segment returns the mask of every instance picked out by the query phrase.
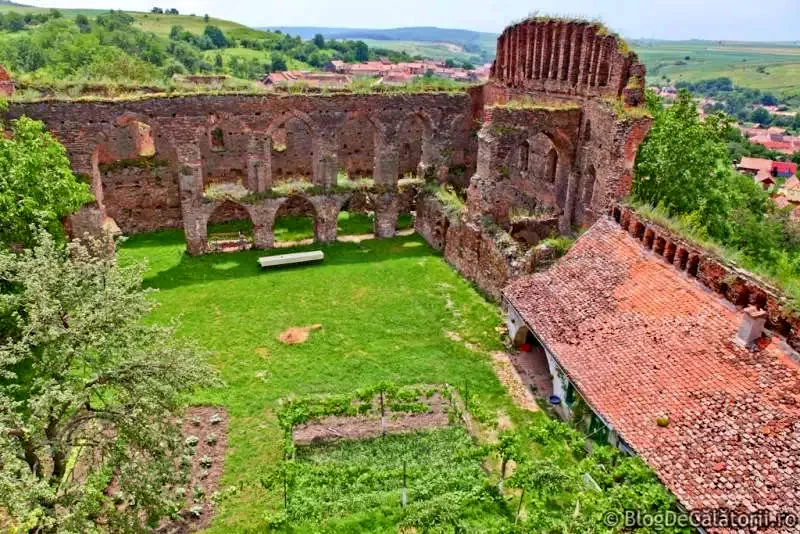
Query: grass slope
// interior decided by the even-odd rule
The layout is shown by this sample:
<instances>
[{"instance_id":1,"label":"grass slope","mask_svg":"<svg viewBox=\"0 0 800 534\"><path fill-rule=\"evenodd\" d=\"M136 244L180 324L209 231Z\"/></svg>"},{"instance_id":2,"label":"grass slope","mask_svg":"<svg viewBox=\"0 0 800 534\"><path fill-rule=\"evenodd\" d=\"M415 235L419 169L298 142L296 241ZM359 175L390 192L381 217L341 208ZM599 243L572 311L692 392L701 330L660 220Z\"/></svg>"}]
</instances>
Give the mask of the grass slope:
<instances>
[{"instance_id":1,"label":"grass slope","mask_svg":"<svg viewBox=\"0 0 800 534\"><path fill-rule=\"evenodd\" d=\"M785 90L800 90L800 45L785 43L749 43L694 41L637 41L630 43L647 67L648 81L665 83L668 78L671 82L686 81L693 82L721 77L730 77L735 84L744 87L779 92Z\"/></svg>"},{"instance_id":2,"label":"grass slope","mask_svg":"<svg viewBox=\"0 0 800 534\"><path fill-rule=\"evenodd\" d=\"M136 19L134 26L142 30L154 33L163 37L168 37L172 25L180 25L185 29L201 35L207 24L212 24L221 28L225 33L232 32L234 36L241 37L251 34L260 34L262 33L241 24L222 19L210 18L209 22L205 22L203 14L195 15L177 15L155 14L143 12L125 11ZM74 18L80 14L90 17L94 17L108 12L113 6L108 9L58 9L66 18ZM25 7L0 3L0 12L16 11L22 14L29 13L49 12L51 8Z\"/></svg>"},{"instance_id":3,"label":"grass slope","mask_svg":"<svg viewBox=\"0 0 800 534\"><path fill-rule=\"evenodd\" d=\"M145 285L159 290L155 297L160 304L152 319L161 322L180 320L179 334L194 340L211 352L211 361L220 371L227 387L198 394L192 401L225 406L231 418L229 444L223 484L245 486L218 514L210 532L239 532L249 529L263 530L264 512L280 510L280 495L260 488L258 481L282 455L281 432L273 414L280 398L293 394L348 392L386 379L402 384L431 383L469 384L470 390L491 409L503 408L515 421L526 417L510 403L492 369L489 352L502 348L494 328L501 322L497 307L489 304L417 236L300 248L295 250L322 249L327 256L323 264L262 272L255 263L264 250L188 258L180 231L133 236L121 250L122 261L150 260ZM275 339L286 327L322 324L305 345L285 346ZM446 335L453 331L480 348L477 353Z\"/></svg>"}]
</instances>

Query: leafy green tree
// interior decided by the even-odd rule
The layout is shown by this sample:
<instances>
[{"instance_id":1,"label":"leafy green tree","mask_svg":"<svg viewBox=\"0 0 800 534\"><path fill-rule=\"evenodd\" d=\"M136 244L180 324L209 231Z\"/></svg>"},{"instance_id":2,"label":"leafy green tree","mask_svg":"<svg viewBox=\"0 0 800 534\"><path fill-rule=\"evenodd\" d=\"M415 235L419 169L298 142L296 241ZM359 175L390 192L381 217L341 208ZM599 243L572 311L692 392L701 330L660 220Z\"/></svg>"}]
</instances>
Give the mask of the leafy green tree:
<instances>
[{"instance_id":1,"label":"leafy green tree","mask_svg":"<svg viewBox=\"0 0 800 534\"><path fill-rule=\"evenodd\" d=\"M271 65L271 70L274 72L279 72L287 70L287 65L286 58L281 55L276 54L272 56Z\"/></svg>"},{"instance_id":2,"label":"leafy green tree","mask_svg":"<svg viewBox=\"0 0 800 534\"><path fill-rule=\"evenodd\" d=\"M13 32L17 32L22 31L25 27L25 21L22 15L16 12L12 11L7 14L5 18L5 27L8 31Z\"/></svg>"},{"instance_id":3,"label":"leafy green tree","mask_svg":"<svg viewBox=\"0 0 800 534\"><path fill-rule=\"evenodd\" d=\"M31 225L45 228L55 235L62 235L61 218L78 210L84 204L92 200L87 184L79 182L72 171L65 149L45 128L41 122L22 117L7 124L0 121L0 129L10 128L10 136L0 136L0 243L29 245L35 236L31 229Z\"/></svg>"},{"instance_id":4,"label":"leafy green tree","mask_svg":"<svg viewBox=\"0 0 800 534\"><path fill-rule=\"evenodd\" d=\"M354 56L356 61L363 62L369 60L369 48L364 42L359 40L360 41L356 41L354 48Z\"/></svg>"},{"instance_id":5,"label":"leafy green tree","mask_svg":"<svg viewBox=\"0 0 800 534\"><path fill-rule=\"evenodd\" d=\"M144 265L121 267L113 256L97 253L105 246L100 240L61 246L46 231L39 232L34 247L17 254L0 250L0 318L5 318L0 347L0 506L19 522L18 529L33 532L96 532L96 520L101 516L110 532L139 532L181 508L170 488L180 483L179 459L184 447L177 418L186 395L198 387L216 385L214 376L195 347L176 341L173 328L156 326L143 321L156 304L141 287ZM118 489L117 495L107 495L110 485Z\"/></svg>"},{"instance_id":6,"label":"leafy green tree","mask_svg":"<svg viewBox=\"0 0 800 534\"><path fill-rule=\"evenodd\" d=\"M316 33L313 39L313 42L316 47L320 49L324 49L326 44L325 39L323 35L318 33L317 35Z\"/></svg>"},{"instance_id":7,"label":"leafy green tree","mask_svg":"<svg viewBox=\"0 0 800 534\"><path fill-rule=\"evenodd\" d=\"M89 20L87 16L82 14L78 14L75 19L75 23L81 33L88 33L91 29L91 25Z\"/></svg>"},{"instance_id":8,"label":"leafy green tree","mask_svg":"<svg viewBox=\"0 0 800 534\"><path fill-rule=\"evenodd\" d=\"M224 66L223 58L221 54L217 53L215 56L215 64L214 62L215 69L221 72L223 70Z\"/></svg>"},{"instance_id":9,"label":"leafy green tree","mask_svg":"<svg viewBox=\"0 0 800 534\"><path fill-rule=\"evenodd\" d=\"M750 121L763 125L768 125L772 123L773 117L764 107L759 107L754 110L750 116Z\"/></svg>"},{"instance_id":10,"label":"leafy green tree","mask_svg":"<svg viewBox=\"0 0 800 534\"><path fill-rule=\"evenodd\" d=\"M204 30L204 35L208 37L213 44L215 48L226 48L230 45L229 41L222 30L218 27L213 25L207 25Z\"/></svg>"},{"instance_id":11,"label":"leafy green tree","mask_svg":"<svg viewBox=\"0 0 800 534\"><path fill-rule=\"evenodd\" d=\"M731 124L731 120L722 114L708 115L704 121L699 118L695 102L688 91L682 90L672 106L666 109L651 91L647 95L649 109L654 117L654 123L637 156L633 189L634 198L640 202L654 206L661 206L672 216L684 214L692 216L714 235L725 235L729 207L725 190L731 173L729 156L725 139Z\"/></svg>"}]
</instances>

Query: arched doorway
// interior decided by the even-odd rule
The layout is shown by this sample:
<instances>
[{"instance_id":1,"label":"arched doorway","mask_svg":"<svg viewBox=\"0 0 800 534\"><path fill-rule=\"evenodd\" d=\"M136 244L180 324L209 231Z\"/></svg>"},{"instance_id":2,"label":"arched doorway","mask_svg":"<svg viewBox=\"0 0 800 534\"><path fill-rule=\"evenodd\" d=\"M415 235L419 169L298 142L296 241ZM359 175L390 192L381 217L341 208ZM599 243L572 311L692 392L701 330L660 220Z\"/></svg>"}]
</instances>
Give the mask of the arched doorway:
<instances>
[{"instance_id":1,"label":"arched doorway","mask_svg":"<svg viewBox=\"0 0 800 534\"><path fill-rule=\"evenodd\" d=\"M273 230L275 246L288 246L313 242L317 233L318 218L315 207L311 200L302 195L291 195L281 204L275 215Z\"/></svg>"},{"instance_id":2,"label":"arched doorway","mask_svg":"<svg viewBox=\"0 0 800 534\"><path fill-rule=\"evenodd\" d=\"M398 133L398 144L400 152L399 157L399 176L401 177L417 175L419 167L422 162L425 144L428 138L429 134L425 119L418 113L410 113L400 126Z\"/></svg>"},{"instance_id":3,"label":"arched doorway","mask_svg":"<svg viewBox=\"0 0 800 534\"><path fill-rule=\"evenodd\" d=\"M253 239L253 223L249 213L242 205L230 200L226 200L217 204L207 221L207 238L208 244L207 249L212 252L228 252L248 249L252 247Z\"/></svg>"},{"instance_id":4,"label":"arched doorway","mask_svg":"<svg viewBox=\"0 0 800 534\"><path fill-rule=\"evenodd\" d=\"M533 140L531 154L528 166L533 178L538 181L550 184L554 184L557 180L559 159L556 147L552 140L545 133L538 133Z\"/></svg>"}]
</instances>

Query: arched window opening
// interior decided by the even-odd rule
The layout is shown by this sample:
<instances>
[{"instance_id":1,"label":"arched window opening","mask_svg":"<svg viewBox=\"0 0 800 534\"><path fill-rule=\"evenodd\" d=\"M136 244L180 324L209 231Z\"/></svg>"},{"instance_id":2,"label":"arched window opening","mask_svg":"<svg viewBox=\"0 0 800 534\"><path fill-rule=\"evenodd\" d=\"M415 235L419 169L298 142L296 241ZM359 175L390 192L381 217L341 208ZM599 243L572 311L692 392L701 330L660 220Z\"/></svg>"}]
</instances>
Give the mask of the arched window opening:
<instances>
[{"instance_id":1,"label":"arched window opening","mask_svg":"<svg viewBox=\"0 0 800 534\"><path fill-rule=\"evenodd\" d=\"M417 114L415 113L408 116L401 126L399 133L399 140L402 147L399 164L399 176L405 176L409 175L416 176L419 166L422 160L423 150L423 143L425 136L425 127L424 120Z\"/></svg>"},{"instance_id":2,"label":"arched window opening","mask_svg":"<svg viewBox=\"0 0 800 534\"><path fill-rule=\"evenodd\" d=\"M222 128L218 128L211 129L210 134L210 145L212 151L220 152L225 150L225 137Z\"/></svg>"},{"instance_id":3,"label":"arched window opening","mask_svg":"<svg viewBox=\"0 0 800 534\"><path fill-rule=\"evenodd\" d=\"M609 77L609 64L606 60L600 63L598 71L598 86L604 87L608 85Z\"/></svg>"},{"instance_id":4,"label":"arched window opening","mask_svg":"<svg viewBox=\"0 0 800 534\"><path fill-rule=\"evenodd\" d=\"M376 129L370 120L365 117L355 117L347 120L339 131L338 138L338 161L339 167L349 178L364 178L373 176L375 152L375 143Z\"/></svg>"}]
</instances>

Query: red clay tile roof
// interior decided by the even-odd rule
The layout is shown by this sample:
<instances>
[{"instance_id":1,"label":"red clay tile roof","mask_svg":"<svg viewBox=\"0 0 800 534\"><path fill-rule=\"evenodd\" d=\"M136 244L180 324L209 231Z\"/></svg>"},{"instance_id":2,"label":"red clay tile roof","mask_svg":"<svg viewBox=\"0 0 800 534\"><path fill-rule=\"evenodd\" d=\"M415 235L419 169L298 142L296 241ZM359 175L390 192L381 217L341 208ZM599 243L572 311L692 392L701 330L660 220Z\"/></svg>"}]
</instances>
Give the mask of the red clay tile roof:
<instances>
[{"instance_id":1,"label":"red clay tile roof","mask_svg":"<svg viewBox=\"0 0 800 534\"><path fill-rule=\"evenodd\" d=\"M787 162L773 162L772 166L772 170L777 173L787 173L793 176L797 173L798 164Z\"/></svg>"},{"instance_id":2,"label":"red clay tile roof","mask_svg":"<svg viewBox=\"0 0 800 534\"><path fill-rule=\"evenodd\" d=\"M740 162L738 166L739 169L742 169L758 171L762 170L770 172L772 168L773 161L768 159L759 158L743 157Z\"/></svg>"},{"instance_id":3,"label":"red clay tile roof","mask_svg":"<svg viewBox=\"0 0 800 534\"><path fill-rule=\"evenodd\" d=\"M694 510L703 508L800 510L800 367L781 338L762 338L757 352L751 352L732 343L744 314L644 247L608 218L601 218L550 270L517 279L504 289L505 298L536 333L588 402L656 472L687 508ZM655 419L666 412L671 419L666 429L658 426Z\"/></svg>"}]
</instances>

